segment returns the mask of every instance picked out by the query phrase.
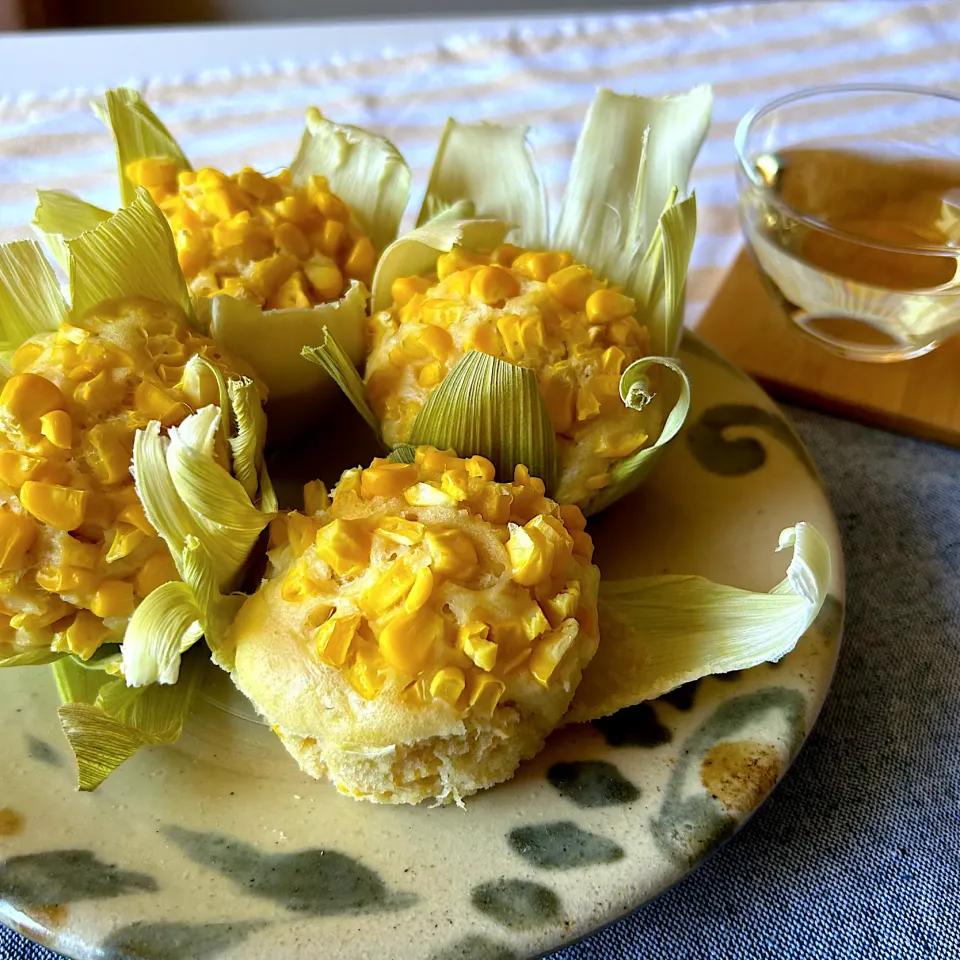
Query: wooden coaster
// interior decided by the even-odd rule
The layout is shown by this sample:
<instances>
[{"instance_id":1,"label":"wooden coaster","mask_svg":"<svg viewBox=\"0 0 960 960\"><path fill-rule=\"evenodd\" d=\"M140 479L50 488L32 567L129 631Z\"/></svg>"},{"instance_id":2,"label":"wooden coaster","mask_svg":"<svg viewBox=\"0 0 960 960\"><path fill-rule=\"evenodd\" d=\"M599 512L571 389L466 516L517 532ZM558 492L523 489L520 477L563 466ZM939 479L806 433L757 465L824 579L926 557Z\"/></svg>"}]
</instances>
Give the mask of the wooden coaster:
<instances>
[{"instance_id":1,"label":"wooden coaster","mask_svg":"<svg viewBox=\"0 0 960 960\"><path fill-rule=\"evenodd\" d=\"M872 424L960 447L960 335L950 339L933 352L919 358L884 365L843 359L830 353L795 329L765 288L747 252L743 250L694 330L761 383L773 396Z\"/></svg>"}]
</instances>

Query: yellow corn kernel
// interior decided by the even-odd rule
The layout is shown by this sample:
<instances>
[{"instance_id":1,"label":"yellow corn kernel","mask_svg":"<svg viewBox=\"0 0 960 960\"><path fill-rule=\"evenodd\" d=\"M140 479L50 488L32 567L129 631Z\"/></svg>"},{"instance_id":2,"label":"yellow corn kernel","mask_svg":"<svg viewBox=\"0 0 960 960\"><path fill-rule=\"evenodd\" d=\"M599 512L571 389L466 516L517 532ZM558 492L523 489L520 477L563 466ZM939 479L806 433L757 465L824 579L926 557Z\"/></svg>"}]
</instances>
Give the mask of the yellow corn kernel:
<instances>
[{"instance_id":1,"label":"yellow corn kernel","mask_svg":"<svg viewBox=\"0 0 960 960\"><path fill-rule=\"evenodd\" d=\"M22 486L20 492L20 500L24 509L43 523L62 530L74 530L83 523L89 497L88 491L66 486L28 480Z\"/></svg>"},{"instance_id":2,"label":"yellow corn kernel","mask_svg":"<svg viewBox=\"0 0 960 960\"><path fill-rule=\"evenodd\" d=\"M576 416L578 421L585 421L597 415L600 411L600 404L595 394L587 386L583 386L578 390L576 404Z\"/></svg>"},{"instance_id":3,"label":"yellow corn kernel","mask_svg":"<svg viewBox=\"0 0 960 960\"><path fill-rule=\"evenodd\" d=\"M44 460L36 456L19 452L15 450L0 450L0 479L6 484L17 489L25 482L32 477L35 471L44 464Z\"/></svg>"},{"instance_id":4,"label":"yellow corn kernel","mask_svg":"<svg viewBox=\"0 0 960 960\"><path fill-rule=\"evenodd\" d=\"M460 322L463 316L464 308L458 301L447 298L432 297L424 301L419 295L415 295L401 311L401 322L417 319L416 313L419 312L419 318L423 323L440 327L447 327ZM405 315L410 311L414 311L411 317Z\"/></svg>"},{"instance_id":5,"label":"yellow corn kernel","mask_svg":"<svg viewBox=\"0 0 960 960\"><path fill-rule=\"evenodd\" d=\"M559 519L545 515L539 515L530 519L525 528L529 531L537 530L549 545L553 556L550 572L551 576L559 576L564 574L573 549L573 539Z\"/></svg>"},{"instance_id":6,"label":"yellow corn kernel","mask_svg":"<svg viewBox=\"0 0 960 960\"><path fill-rule=\"evenodd\" d=\"M313 516L330 507L330 498L324 483L318 480L313 480L305 484L303 488L304 508L307 516Z\"/></svg>"},{"instance_id":7,"label":"yellow corn kernel","mask_svg":"<svg viewBox=\"0 0 960 960\"><path fill-rule=\"evenodd\" d=\"M457 297L464 298L470 295L471 291L471 286L474 278L484 267L476 266L461 270L447 277L444 282L446 288L447 294Z\"/></svg>"},{"instance_id":8,"label":"yellow corn kernel","mask_svg":"<svg viewBox=\"0 0 960 960\"><path fill-rule=\"evenodd\" d=\"M266 258L254 264L250 268L247 281L251 289L264 300L273 294L291 275L297 269L298 263L294 258L281 254Z\"/></svg>"},{"instance_id":9,"label":"yellow corn kernel","mask_svg":"<svg viewBox=\"0 0 960 960\"><path fill-rule=\"evenodd\" d=\"M633 318L624 318L612 321L606 325L606 332L609 338L617 345L625 345L631 341L638 338L639 330L639 326Z\"/></svg>"},{"instance_id":10,"label":"yellow corn kernel","mask_svg":"<svg viewBox=\"0 0 960 960\"><path fill-rule=\"evenodd\" d=\"M510 537L506 545L511 567L511 578L523 586L532 586L549 577L553 562L553 549L540 530L529 526L523 527L516 524L510 524Z\"/></svg>"},{"instance_id":11,"label":"yellow corn kernel","mask_svg":"<svg viewBox=\"0 0 960 960\"><path fill-rule=\"evenodd\" d=\"M585 530L586 526L586 520L581 510L578 506L571 504L560 504L559 509L560 515L563 522L568 531L572 532Z\"/></svg>"},{"instance_id":12,"label":"yellow corn kernel","mask_svg":"<svg viewBox=\"0 0 960 960\"><path fill-rule=\"evenodd\" d=\"M461 502L469 498L469 475L464 467L456 467L445 470L441 478L441 490L445 492L457 502Z\"/></svg>"},{"instance_id":13,"label":"yellow corn kernel","mask_svg":"<svg viewBox=\"0 0 960 960\"><path fill-rule=\"evenodd\" d=\"M41 376L31 373L19 373L10 377L4 385L0 397L0 406L22 425L31 425L43 415L55 410L63 410L65 406L65 398L56 384Z\"/></svg>"},{"instance_id":14,"label":"yellow corn kernel","mask_svg":"<svg viewBox=\"0 0 960 960\"><path fill-rule=\"evenodd\" d=\"M280 309L307 308L312 305L304 287L304 274L299 269L290 275L267 300L266 305L268 309Z\"/></svg>"},{"instance_id":15,"label":"yellow corn kernel","mask_svg":"<svg viewBox=\"0 0 960 960\"><path fill-rule=\"evenodd\" d=\"M535 639L545 632L550 629L550 623L539 606L533 603L521 616L521 626L524 634L527 640L531 641Z\"/></svg>"},{"instance_id":16,"label":"yellow corn kernel","mask_svg":"<svg viewBox=\"0 0 960 960\"><path fill-rule=\"evenodd\" d=\"M515 466L513 483L517 485L530 487L542 496L545 492L545 484L540 478L531 476L528 466L521 464Z\"/></svg>"},{"instance_id":17,"label":"yellow corn kernel","mask_svg":"<svg viewBox=\"0 0 960 960\"><path fill-rule=\"evenodd\" d=\"M432 570L428 567L423 567L417 571L412 585L404 601L404 608L407 613L413 614L422 608L430 598L435 582Z\"/></svg>"},{"instance_id":18,"label":"yellow corn kernel","mask_svg":"<svg viewBox=\"0 0 960 960\"><path fill-rule=\"evenodd\" d=\"M190 292L196 296L212 296L221 291L220 282L212 270L199 270L190 280L189 284Z\"/></svg>"},{"instance_id":19,"label":"yellow corn kernel","mask_svg":"<svg viewBox=\"0 0 960 960\"><path fill-rule=\"evenodd\" d=\"M416 276L401 277L394 280L391 286L391 297L396 305L403 306L407 304L415 294L425 294L431 288L431 283L427 278Z\"/></svg>"},{"instance_id":20,"label":"yellow corn kernel","mask_svg":"<svg viewBox=\"0 0 960 960\"><path fill-rule=\"evenodd\" d=\"M449 333L440 326L428 325L417 335L417 341L438 360L444 361L453 348L453 340Z\"/></svg>"},{"instance_id":21,"label":"yellow corn kernel","mask_svg":"<svg viewBox=\"0 0 960 960\"><path fill-rule=\"evenodd\" d=\"M585 307L588 321L592 323L600 323L619 319L633 315L636 308L635 300L621 293L608 289L599 289L590 294L586 301Z\"/></svg>"},{"instance_id":22,"label":"yellow corn kernel","mask_svg":"<svg viewBox=\"0 0 960 960\"><path fill-rule=\"evenodd\" d=\"M229 180L225 174L214 168L205 167L195 172L196 178L194 181L199 188L204 191L223 187L228 184Z\"/></svg>"},{"instance_id":23,"label":"yellow corn kernel","mask_svg":"<svg viewBox=\"0 0 960 960\"><path fill-rule=\"evenodd\" d=\"M311 286L319 298L324 302L332 302L340 298L344 288L343 277L339 269L333 264L307 263L304 267L304 272Z\"/></svg>"},{"instance_id":24,"label":"yellow corn kernel","mask_svg":"<svg viewBox=\"0 0 960 960\"><path fill-rule=\"evenodd\" d=\"M154 536L156 532L146 515L142 504L138 501L125 505L118 513L117 518L118 520L136 527L149 536Z\"/></svg>"},{"instance_id":25,"label":"yellow corn kernel","mask_svg":"<svg viewBox=\"0 0 960 960\"><path fill-rule=\"evenodd\" d=\"M132 613L134 608L134 585L126 581L113 579L103 579L99 584L89 605L89 609L97 616L103 618L119 617L126 616Z\"/></svg>"},{"instance_id":26,"label":"yellow corn kernel","mask_svg":"<svg viewBox=\"0 0 960 960\"><path fill-rule=\"evenodd\" d=\"M127 178L140 186L150 188L165 187L172 191L177 183L177 171L175 163L172 159L160 157L138 159L126 165L125 172Z\"/></svg>"},{"instance_id":27,"label":"yellow corn kernel","mask_svg":"<svg viewBox=\"0 0 960 960\"><path fill-rule=\"evenodd\" d=\"M552 294L569 310L583 310L587 300L594 288L595 284L592 270L581 264L572 264L548 276L547 284Z\"/></svg>"},{"instance_id":28,"label":"yellow corn kernel","mask_svg":"<svg viewBox=\"0 0 960 960\"><path fill-rule=\"evenodd\" d=\"M575 617L580 601L581 593L579 581L574 580L566 583L564 588L552 597L541 601L541 605L549 622L551 627L556 628L565 620Z\"/></svg>"},{"instance_id":29,"label":"yellow corn kernel","mask_svg":"<svg viewBox=\"0 0 960 960\"><path fill-rule=\"evenodd\" d=\"M402 673L413 676L417 674L425 664L432 649L443 637L443 620L437 612L426 606L411 614L401 608L384 626L378 639L380 651L389 664Z\"/></svg>"},{"instance_id":30,"label":"yellow corn kernel","mask_svg":"<svg viewBox=\"0 0 960 960\"><path fill-rule=\"evenodd\" d=\"M504 243L497 247L493 252L491 256L492 262L509 268L517 258L525 251L521 248L509 243Z\"/></svg>"},{"instance_id":31,"label":"yellow corn kernel","mask_svg":"<svg viewBox=\"0 0 960 960\"><path fill-rule=\"evenodd\" d=\"M506 688L503 682L495 678L482 674L475 674L471 678L468 702L470 709L483 716L488 716L493 713Z\"/></svg>"},{"instance_id":32,"label":"yellow corn kernel","mask_svg":"<svg viewBox=\"0 0 960 960\"><path fill-rule=\"evenodd\" d=\"M430 693L433 698L443 700L452 706L456 705L466 686L466 679L462 670L456 667L445 667L434 674L430 684Z\"/></svg>"},{"instance_id":33,"label":"yellow corn kernel","mask_svg":"<svg viewBox=\"0 0 960 960\"><path fill-rule=\"evenodd\" d=\"M579 634L579 624L573 619L563 621L560 627L552 631L541 640L535 647L530 658L530 671L538 682L545 686L565 655L573 645Z\"/></svg>"},{"instance_id":34,"label":"yellow corn kernel","mask_svg":"<svg viewBox=\"0 0 960 960\"><path fill-rule=\"evenodd\" d=\"M437 386L444 378L444 366L438 361L431 361L422 368L417 376L418 383L426 389L431 389Z\"/></svg>"},{"instance_id":35,"label":"yellow corn kernel","mask_svg":"<svg viewBox=\"0 0 960 960\"><path fill-rule=\"evenodd\" d=\"M372 499L376 497L391 497L398 496L417 481L417 471L415 466L411 464L395 463L384 463L363 470L361 474L361 498L366 499Z\"/></svg>"},{"instance_id":36,"label":"yellow corn kernel","mask_svg":"<svg viewBox=\"0 0 960 960\"><path fill-rule=\"evenodd\" d=\"M100 556L100 548L98 544L84 542L69 535L64 535L58 540L59 554L59 564L67 566L71 566L91 570L95 568Z\"/></svg>"},{"instance_id":37,"label":"yellow corn kernel","mask_svg":"<svg viewBox=\"0 0 960 960\"><path fill-rule=\"evenodd\" d=\"M376 252L371 241L366 237L360 237L353 245L349 254L343 264L344 271L349 278L364 281L369 281L374 269L376 261Z\"/></svg>"},{"instance_id":38,"label":"yellow corn kernel","mask_svg":"<svg viewBox=\"0 0 960 960\"><path fill-rule=\"evenodd\" d=\"M66 629L58 632L51 647L58 652L66 652L79 656L81 660L87 661L110 635L110 632L99 618L86 610L80 610Z\"/></svg>"},{"instance_id":39,"label":"yellow corn kernel","mask_svg":"<svg viewBox=\"0 0 960 960\"><path fill-rule=\"evenodd\" d=\"M353 663L346 673L347 679L353 689L364 699L371 700L375 699L382 689L385 681L385 674L383 669L384 659L375 652L358 651Z\"/></svg>"},{"instance_id":40,"label":"yellow corn kernel","mask_svg":"<svg viewBox=\"0 0 960 960\"><path fill-rule=\"evenodd\" d=\"M438 487L428 482L419 482L409 487L404 493L405 500L412 506L422 507L435 506L450 506L456 503L453 497Z\"/></svg>"},{"instance_id":41,"label":"yellow corn kernel","mask_svg":"<svg viewBox=\"0 0 960 960\"><path fill-rule=\"evenodd\" d=\"M55 410L40 416L41 434L56 447L69 450L72 446L73 423L69 413L63 410Z\"/></svg>"},{"instance_id":42,"label":"yellow corn kernel","mask_svg":"<svg viewBox=\"0 0 960 960\"><path fill-rule=\"evenodd\" d=\"M408 546L414 545L422 541L426 529L422 523L405 519L401 517L395 517L385 516L378 522L378 532L391 541Z\"/></svg>"},{"instance_id":43,"label":"yellow corn kernel","mask_svg":"<svg viewBox=\"0 0 960 960\"><path fill-rule=\"evenodd\" d=\"M481 456L475 455L465 460L465 467L469 476L479 478L486 482L493 481L495 477L495 468L491 461Z\"/></svg>"},{"instance_id":44,"label":"yellow corn kernel","mask_svg":"<svg viewBox=\"0 0 960 960\"><path fill-rule=\"evenodd\" d=\"M648 437L645 431L628 431L617 432L607 431L600 434L595 450L598 454L608 459L618 459L629 456L643 446Z\"/></svg>"},{"instance_id":45,"label":"yellow corn kernel","mask_svg":"<svg viewBox=\"0 0 960 960\"><path fill-rule=\"evenodd\" d=\"M43 343L30 340L26 340L15 352L12 359L12 368L15 373L20 373L26 371L24 370L42 357L46 349Z\"/></svg>"},{"instance_id":46,"label":"yellow corn kernel","mask_svg":"<svg viewBox=\"0 0 960 960\"><path fill-rule=\"evenodd\" d=\"M33 544L37 533L36 523L29 517L3 510L0 514L0 570L6 571L19 570L22 565L25 556Z\"/></svg>"},{"instance_id":47,"label":"yellow corn kernel","mask_svg":"<svg viewBox=\"0 0 960 960\"><path fill-rule=\"evenodd\" d=\"M67 594L86 593L94 589L97 582L93 571L76 567L44 565L38 568L35 576L37 584L43 589L51 593L60 594Z\"/></svg>"},{"instance_id":48,"label":"yellow corn kernel","mask_svg":"<svg viewBox=\"0 0 960 960\"><path fill-rule=\"evenodd\" d=\"M78 383L74 389L73 397L76 402L92 411L101 411L117 404L121 401L126 388L123 383L113 378L109 371L102 370L90 379Z\"/></svg>"},{"instance_id":49,"label":"yellow corn kernel","mask_svg":"<svg viewBox=\"0 0 960 960\"><path fill-rule=\"evenodd\" d=\"M585 482L586 489L593 491L602 489L608 485L610 481L610 477L608 473L603 473L589 477Z\"/></svg>"},{"instance_id":50,"label":"yellow corn kernel","mask_svg":"<svg viewBox=\"0 0 960 960\"><path fill-rule=\"evenodd\" d=\"M435 573L457 581L469 580L477 573L479 561L476 549L470 537L462 531L454 528L429 530L426 535L425 542L431 558L431 564Z\"/></svg>"},{"instance_id":51,"label":"yellow corn kernel","mask_svg":"<svg viewBox=\"0 0 960 960\"><path fill-rule=\"evenodd\" d=\"M626 361L626 356L622 350L617 346L613 346L606 349L601 356L600 363L600 370L602 374L611 375L619 378L623 370L624 365Z\"/></svg>"},{"instance_id":52,"label":"yellow corn kernel","mask_svg":"<svg viewBox=\"0 0 960 960\"><path fill-rule=\"evenodd\" d=\"M104 423L97 423L84 433L82 439L84 458L101 481L108 484L119 483L130 479L130 464L133 459L133 432L121 423L108 421Z\"/></svg>"},{"instance_id":53,"label":"yellow corn kernel","mask_svg":"<svg viewBox=\"0 0 960 960\"><path fill-rule=\"evenodd\" d=\"M344 577L359 573L369 563L370 534L366 525L362 520L335 519L318 530L316 537L316 551L318 558L329 565L339 577Z\"/></svg>"},{"instance_id":54,"label":"yellow corn kernel","mask_svg":"<svg viewBox=\"0 0 960 960\"><path fill-rule=\"evenodd\" d=\"M456 466L462 463L453 451L442 451L430 446L417 447L415 454L415 464L424 472L431 474L440 475L448 468Z\"/></svg>"},{"instance_id":55,"label":"yellow corn kernel","mask_svg":"<svg viewBox=\"0 0 960 960\"><path fill-rule=\"evenodd\" d=\"M327 219L323 225L322 229L311 234L311 242L325 255L329 257L335 257L341 248L346 232L346 224L338 219Z\"/></svg>"},{"instance_id":56,"label":"yellow corn kernel","mask_svg":"<svg viewBox=\"0 0 960 960\"><path fill-rule=\"evenodd\" d=\"M134 404L137 410L151 420L158 420L165 428L179 423L192 412L189 406L177 399L157 384L149 380L144 380L139 383L134 392Z\"/></svg>"},{"instance_id":57,"label":"yellow corn kernel","mask_svg":"<svg viewBox=\"0 0 960 960\"><path fill-rule=\"evenodd\" d=\"M294 223L280 223L274 231L274 242L281 253L292 256L302 261L307 259L310 255L311 251L309 242L300 229Z\"/></svg>"},{"instance_id":58,"label":"yellow corn kernel","mask_svg":"<svg viewBox=\"0 0 960 960\"><path fill-rule=\"evenodd\" d=\"M573 545L573 554L579 558L583 558L590 563L593 553L593 544L590 535L583 531L572 531Z\"/></svg>"},{"instance_id":59,"label":"yellow corn kernel","mask_svg":"<svg viewBox=\"0 0 960 960\"><path fill-rule=\"evenodd\" d=\"M512 494L506 489L498 485L488 485L483 488L479 498L475 498L473 502L474 507L484 520L493 524L502 525L507 523L510 516L513 499Z\"/></svg>"},{"instance_id":60,"label":"yellow corn kernel","mask_svg":"<svg viewBox=\"0 0 960 960\"><path fill-rule=\"evenodd\" d=\"M320 523L315 519L293 512L286 515L286 525L287 539L295 556L301 556L315 541L317 532L320 528Z\"/></svg>"},{"instance_id":61,"label":"yellow corn kernel","mask_svg":"<svg viewBox=\"0 0 960 960\"><path fill-rule=\"evenodd\" d=\"M350 214L347 206L324 186L311 184L312 188L312 199L317 209L326 217L335 221L346 222L349 218Z\"/></svg>"},{"instance_id":62,"label":"yellow corn kernel","mask_svg":"<svg viewBox=\"0 0 960 960\"><path fill-rule=\"evenodd\" d=\"M365 593L362 599L363 608L371 617L379 617L405 599L414 583L415 576L404 559L391 564L372 586Z\"/></svg>"},{"instance_id":63,"label":"yellow corn kernel","mask_svg":"<svg viewBox=\"0 0 960 960\"><path fill-rule=\"evenodd\" d=\"M482 265L488 261L481 255L469 252L459 247L454 247L453 249L438 256L436 272L439 280L443 281L455 273L476 266Z\"/></svg>"},{"instance_id":64,"label":"yellow corn kernel","mask_svg":"<svg viewBox=\"0 0 960 960\"><path fill-rule=\"evenodd\" d=\"M145 536L143 531L132 525L121 523L114 528L106 556L106 562L111 563L129 556L144 540Z\"/></svg>"},{"instance_id":65,"label":"yellow corn kernel","mask_svg":"<svg viewBox=\"0 0 960 960\"><path fill-rule=\"evenodd\" d=\"M565 252L537 252L529 251L519 255L511 265L511 269L530 279L545 283L550 276L572 264L572 256Z\"/></svg>"},{"instance_id":66,"label":"yellow corn kernel","mask_svg":"<svg viewBox=\"0 0 960 960\"><path fill-rule=\"evenodd\" d=\"M233 217L214 224L211 233L213 242L218 251L223 252L232 248L241 246L247 238L251 231L252 224L250 212L246 210L242 210Z\"/></svg>"},{"instance_id":67,"label":"yellow corn kernel","mask_svg":"<svg viewBox=\"0 0 960 960\"><path fill-rule=\"evenodd\" d=\"M470 329L464 345L465 351L474 350L499 357L499 348L497 332L493 327L485 323L479 323Z\"/></svg>"},{"instance_id":68,"label":"yellow corn kernel","mask_svg":"<svg viewBox=\"0 0 960 960\"><path fill-rule=\"evenodd\" d=\"M249 193L260 203L272 203L282 198L282 189L257 171L249 167L245 167L234 177L239 187Z\"/></svg>"},{"instance_id":69,"label":"yellow corn kernel","mask_svg":"<svg viewBox=\"0 0 960 960\"><path fill-rule=\"evenodd\" d=\"M243 210L243 206L239 200L233 193L222 187L217 187L203 191L203 209L220 221L229 221Z\"/></svg>"},{"instance_id":70,"label":"yellow corn kernel","mask_svg":"<svg viewBox=\"0 0 960 960\"><path fill-rule=\"evenodd\" d=\"M473 278L471 285L471 293L481 299L486 304L493 304L504 301L520 294L520 283L512 273L504 267L497 264L493 264L480 269Z\"/></svg>"},{"instance_id":71,"label":"yellow corn kernel","mask_svg":"<svg viewBox=\"0 0 960 960\"><path fill-rule=\"evenodd\" d=\"M477 621L462 625L458 630L457 641L458 648L476 664L481 669L488 672L493 670L496 664L498 649L497 644L488 639L489 633L489 624Z\"/></svg>"},{"instance_id":72,"label":"yellow corn kernel","mask_svg":"<svg viewBox=\"0 0 960 960\"><path fill-rule=\"evenodd\" d=\"M317 629L316 642L317 655L321 661L333 667L341 667L345 662L361 621L361 614L352 614L342 617L335 616L328 619Z\"/></svg>"},{"instance_id":73,"label":"yellow corn kernel","mask_svg":"<svg viewBox=\"0 0 960 960\"><path fill-rule=\"evenodd\" d=\"M168 550L164 547L147 559L136 574L134 581L137 595L141 598L148 596L153 590L167 582L175 581L180 579L176 566Z\"/></svg>"}]
</instances>

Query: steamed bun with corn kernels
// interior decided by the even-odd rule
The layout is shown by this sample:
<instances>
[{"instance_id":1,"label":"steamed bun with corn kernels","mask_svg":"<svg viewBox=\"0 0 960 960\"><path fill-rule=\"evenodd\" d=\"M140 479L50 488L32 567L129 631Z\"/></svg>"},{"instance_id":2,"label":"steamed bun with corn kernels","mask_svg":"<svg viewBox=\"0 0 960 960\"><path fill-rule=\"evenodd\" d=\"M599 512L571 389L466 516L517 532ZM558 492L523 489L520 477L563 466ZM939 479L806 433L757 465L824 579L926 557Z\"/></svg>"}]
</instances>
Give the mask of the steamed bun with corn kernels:
<instances>
[{"instance_id":1,"label":"steamed bun with corn kernels","mask_svg":"<svg viewBox=\"0 0 960 960\"><path fill-rule=\"evenodd\" d=\"M560 507L545 496L543 483L518 466L513 483L495 483L493 464L479 456L467 459L421 446L412 465L375 459L369 468L345 471L330 500L320 485L310 484L305 491L309 516L295 512L277 519L272 526L271 577L246 601L231 631L236 648L235 683L270 723L303 770L315 777L329 776L342 793L376 802L412 804L425 799L456 800L511 777L521 760L535 754L566 711L598 643L596 605L600 571L591 563L592 545L577 507Z\"/></svg>"}]
</instances>

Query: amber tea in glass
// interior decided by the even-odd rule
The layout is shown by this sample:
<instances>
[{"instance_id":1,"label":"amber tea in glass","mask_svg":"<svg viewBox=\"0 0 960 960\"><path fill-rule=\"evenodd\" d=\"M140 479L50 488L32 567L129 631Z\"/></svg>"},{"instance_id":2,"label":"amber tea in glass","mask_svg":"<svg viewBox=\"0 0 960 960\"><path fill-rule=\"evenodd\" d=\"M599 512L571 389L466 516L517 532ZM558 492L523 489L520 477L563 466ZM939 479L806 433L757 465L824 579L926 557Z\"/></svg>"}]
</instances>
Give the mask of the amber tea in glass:
<instances>
[{"instance_id":1,"label":"amber tea in glass","mask_svg":"<svg viewBox=\"0 0 960 960\"><path fill-rule=\"evenodd\" d=\"M933 91L865 85L816 89L788 96L746 116L737 133L741 218L748 245L766 283L793 323L830 350L854 359L884 362L920 356L960 329L960 99Z\"/></svg>"}]
</instances>

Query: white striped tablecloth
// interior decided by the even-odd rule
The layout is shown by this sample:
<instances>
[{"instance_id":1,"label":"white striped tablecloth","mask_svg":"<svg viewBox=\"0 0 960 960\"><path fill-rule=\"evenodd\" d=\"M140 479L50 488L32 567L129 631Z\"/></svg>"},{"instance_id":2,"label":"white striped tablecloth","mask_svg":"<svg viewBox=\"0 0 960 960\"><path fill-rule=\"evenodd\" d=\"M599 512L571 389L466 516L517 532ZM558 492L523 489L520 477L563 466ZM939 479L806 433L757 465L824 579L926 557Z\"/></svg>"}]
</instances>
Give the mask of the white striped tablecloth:
<instances>
[{"instance_id":1,"label":"white striped tablecloth","mask_svg":"<svg viewBox=\"0 0 960 960\"><path fill-rule=\"evenodd\" d=\"M414 172L415 191L410 210L416 210L445 117L527 124L554 211L561 196L580 123L598 85L649 95L677 92L699 83L712 83L716 97L713 125L692 177L702 213L688 290L688 322L693 324L739 250L734 190L732 137L738 120L754 105L804 86L846 81L887 81L960 89L960 1L926 3L885 0L793 0L779 3L725 5L666 13L566 19L494 39L460 34L438 47L405 51L360 62L339 57L302 65L285 62L282 49L264 53L276 57L276 66L231 63L229 51L212 44L208 69L198 76L145 82L140 86L196 163L232 168L248 163L266 171L289 162L301 131L305 106L317 104L330 119L368 127L389 136L402 150ZM89 93L69 92L53 97L0 100L0 241L29 235L36 188L66 188L109 208L117 203L111 143L88 107ZM824 112L818 123L844 122Z\"/></svg>"}]
</instances>

